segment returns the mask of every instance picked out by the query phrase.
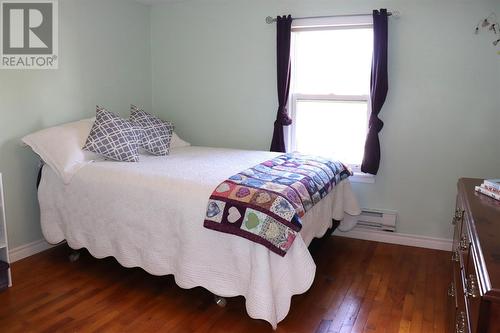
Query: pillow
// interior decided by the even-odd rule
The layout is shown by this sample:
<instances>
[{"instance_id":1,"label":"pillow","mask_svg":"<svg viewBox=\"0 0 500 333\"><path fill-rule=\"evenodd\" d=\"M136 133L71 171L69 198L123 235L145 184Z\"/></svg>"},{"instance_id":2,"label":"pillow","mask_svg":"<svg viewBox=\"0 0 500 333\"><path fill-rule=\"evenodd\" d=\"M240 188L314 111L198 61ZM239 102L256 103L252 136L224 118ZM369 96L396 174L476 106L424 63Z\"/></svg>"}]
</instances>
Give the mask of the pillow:
<instances>
[{"instance_id":1,"label":"pillow","mask_svg":"<svg viewBox=\"0 0 500 333\"><path fill-rule=\"evenodd\" d=\"M50 166L55 173L62 179L65 184L68 184L75 173L81 168L94 160L97 156L91 152L83 152L82 147L91 129L94 119L86 119L45 129L28 135L22 138L22 142L31 148L46 164Z\"/></svg>"},{"instance_id":2,"label":"pillow","mask_svg":"<svg viewBox=\"0 0 500 333\"><path fill-rule=\"evenodd\" d=\"M139 146L142 136L141 130L131 121L123 119L101 107L97 106L96 113L96 119L94 124L91 129L83 149L99 154L107 158L119 161L128 162L139 162Z\"/></svg>"},{"instance_id":3,"label":"pillow","mask_svg":"<svg viewBox=\"0 0 500 333\"><path fill-rule=\"evenodd\" d=\"M183 140L174 132L173 132L171 141L170 148L178 148L191 146L191 144L190 143Z\"/></svg>"},{"instance_id":4,"label":"pillow","mask_svg":"<svg viewBox=\"0 0 500 333\"><path fill-rule=\"evenodd\" d=\"M173 130L174 130L174 126L172 122L162 120L157 117L150 114L139 108L134 105L131 105L131 121L133 122L143 130L142 140L140 146L153 155L164 156L169 154Z\"/></svg>"}]
</instances>

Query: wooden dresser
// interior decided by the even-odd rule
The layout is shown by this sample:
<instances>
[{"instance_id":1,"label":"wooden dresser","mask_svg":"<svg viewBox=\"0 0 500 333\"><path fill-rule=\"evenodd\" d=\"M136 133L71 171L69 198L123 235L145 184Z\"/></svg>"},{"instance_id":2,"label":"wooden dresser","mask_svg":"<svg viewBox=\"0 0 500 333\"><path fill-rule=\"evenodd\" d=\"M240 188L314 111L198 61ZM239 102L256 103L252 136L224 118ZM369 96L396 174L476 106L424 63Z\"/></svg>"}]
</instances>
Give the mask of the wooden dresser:
<instances>
[{"instance_id":1,"label":"wooden dresser","mask_svg":"<svg viewBox=\"0 0 500 333\"><path fill-rule=\"evenodd\" d=\"M449 301L449 332L463 333L488 332L500 333L500 202L475 192L474 186L482 184L482 179L463 178L459 180L455 216L453 217L454 231L453 249L451 261L452 262L453 278L448 289Z\"/></svg>"}]
</instances>

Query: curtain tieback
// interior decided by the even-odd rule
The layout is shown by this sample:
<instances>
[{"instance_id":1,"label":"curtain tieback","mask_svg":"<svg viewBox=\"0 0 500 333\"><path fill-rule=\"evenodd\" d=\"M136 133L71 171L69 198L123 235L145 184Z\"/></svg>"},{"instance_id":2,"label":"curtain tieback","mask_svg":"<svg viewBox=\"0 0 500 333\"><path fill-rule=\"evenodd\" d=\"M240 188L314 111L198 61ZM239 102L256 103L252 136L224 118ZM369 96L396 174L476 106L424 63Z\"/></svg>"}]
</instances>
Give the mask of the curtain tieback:
<instances>
[{"instance_id":1,"label":"curtain tieback","mask_svg":"<svg viewBox=\"0 0 500 333\"><path fill-rule=\"evenodd\" d=\"M383 121L381 120L377 117L371 117L370 119L369 126L369 130L372 131L372 130L377 132L376 133L380 132L382 129L384 125Z\"/></svg>"},{"instance_id":2,"label":"curtain tieback","mask_svg":"<svg viewBox=\"0 0 500 333\"><path fill-rule=\"evenodd\" d=\"M293 121L292 120L288 114L286 108L284 108L280 107L280 108L278 111L277 117L275 123L276 125L287 126L291 125Z\"/></svg>"}]
</instances>

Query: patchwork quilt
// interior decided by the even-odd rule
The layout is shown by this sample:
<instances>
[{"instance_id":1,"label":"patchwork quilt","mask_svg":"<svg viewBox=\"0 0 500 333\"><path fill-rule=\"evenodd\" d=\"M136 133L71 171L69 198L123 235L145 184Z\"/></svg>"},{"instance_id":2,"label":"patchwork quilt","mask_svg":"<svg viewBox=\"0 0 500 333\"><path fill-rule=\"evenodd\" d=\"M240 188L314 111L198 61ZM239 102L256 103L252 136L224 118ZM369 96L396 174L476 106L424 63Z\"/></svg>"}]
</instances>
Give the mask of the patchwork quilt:
<instances>
[{"instance_id":1,"label":"patchwork quilt","mask_svg":"<svg viewBox=\"0 0 500 333\"><path fill-rule=\"evenodd\" d=\"M291 153L282 155L236 174L220 184L213 192L209 199L204 225L206 228L243 237L263 245L283 257L292 244L302 227L301 217L332 190L336 184L352 175L351 171L342 163L315 156L311 156L298 153Z\"/></svg>"}]
</instances>

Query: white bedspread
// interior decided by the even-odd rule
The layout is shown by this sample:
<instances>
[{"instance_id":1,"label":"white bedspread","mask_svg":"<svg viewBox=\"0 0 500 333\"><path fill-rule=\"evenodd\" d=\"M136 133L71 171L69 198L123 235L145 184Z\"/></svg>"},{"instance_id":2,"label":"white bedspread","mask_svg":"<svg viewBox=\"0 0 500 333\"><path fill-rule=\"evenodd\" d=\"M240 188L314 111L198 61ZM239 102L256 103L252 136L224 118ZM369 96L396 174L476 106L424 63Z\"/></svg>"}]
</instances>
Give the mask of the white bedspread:
<instances>
[{"instance_id":1,"label":"white bedspread","mask_svg":"<svg viewBox=\"0 0 500 333\"><path fill-rule=\"evenodd\" d=\"M243 238L206 229L203 224L208 199L215 187L232 175L278 155L274 153L197 147L175 148L168 157L141 156L141 163L126 163L99 161L85 166L74 176L70 184L65 185L49 167L45 167L38 193L41 211L41 224L45 238L51 243L58 243L64 240L74 249L87 248L94 257L101 258L113 256L125 267L140 267L155 275L173 274L178 285L183 288L203 287L215 294L226 297L244 295L247 311L251 317L268 321L274 328L288 313L292 295L303 293L311 286L315 273L315 264L307 248L313 238L322 236L331 225L331 218L342 219L344 211L353 215L359 214L359 207L348 181L343 181L305 216L301 237L297 237L285 257L280 257L263 246Z\"/></svg>"}]
</instances>

